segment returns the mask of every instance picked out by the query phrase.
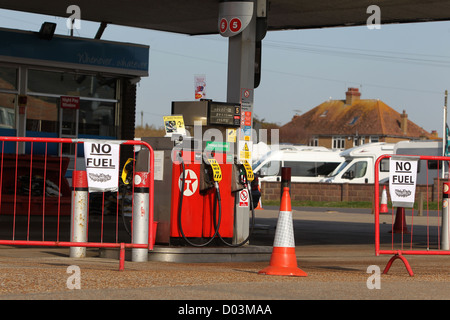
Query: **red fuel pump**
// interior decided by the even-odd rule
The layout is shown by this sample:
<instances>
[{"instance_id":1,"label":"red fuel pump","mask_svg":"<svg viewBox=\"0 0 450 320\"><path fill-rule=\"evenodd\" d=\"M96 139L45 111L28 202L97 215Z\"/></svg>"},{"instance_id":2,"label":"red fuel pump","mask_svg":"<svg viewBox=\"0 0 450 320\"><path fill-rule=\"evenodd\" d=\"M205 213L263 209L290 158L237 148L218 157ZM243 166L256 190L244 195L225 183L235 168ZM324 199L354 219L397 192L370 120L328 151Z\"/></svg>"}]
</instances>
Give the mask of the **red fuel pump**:
<instances>
[{"instance_id":1,"label":"red fuel pump","mask_svg":"<svg viewBox=\"0 0 450 320\"><path fill-rule=\"evenodd\" d=\"M171 214L170 232L171 242L178 242L182 239L192 246L205 246L211 243L220 232L222 237L229 238L233 237L234 219L234 196L231 191L232 164L226 162L226 153L214 152L212 156L205 160L201 152L193 150L176 150L173 158L174 160L172 167Z\"/></svg>"}]
</instances>

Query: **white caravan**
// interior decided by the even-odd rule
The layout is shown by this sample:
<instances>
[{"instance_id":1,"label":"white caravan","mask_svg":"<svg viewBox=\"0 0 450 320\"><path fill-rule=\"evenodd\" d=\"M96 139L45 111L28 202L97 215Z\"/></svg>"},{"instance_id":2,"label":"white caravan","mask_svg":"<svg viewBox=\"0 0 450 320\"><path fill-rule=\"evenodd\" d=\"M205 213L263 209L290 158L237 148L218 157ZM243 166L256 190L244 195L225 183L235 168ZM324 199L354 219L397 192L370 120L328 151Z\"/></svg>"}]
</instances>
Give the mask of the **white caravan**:
<instances>
[{"instance_id":1,"label":"white caravan","mask_svg":"<svg viewBox=\"0 0 450 320\"><path fill-rule=\"evenodd\" d=\"M417 155L442 156L442 142L434 140L421 140L419 141L403 141L399 142L395 145L394 152L397 155ZM422 159L418 164L417 180L416 184L433 184L433 180L438 177L438 172L441 179L443 170L442 165L443 165L442 161L432 160L427 161ZM447 166L444 168L446 173L448 173L448 168Z\"/></svg>"},{"instance_id":2,"label":"white caravan","mask_svg":"<svg viewBox=\"0 0 450 320\"><path fill-rule=\"evenodd\" d=\"M334 151L321 147L302 147L302 150L294 149L286 149L273 151L269 152L252 165L254 173L258 175L260 181L274 182L281 181L281 167L291 167L291 182L319 182L328 174L341 164L345 160L340 156L338 151Z\"/></svg>"},{"instance_id":3,"label":"white caravan","mask_svg":"<svg viewBox=\"0 0 450 320\"><path fill-rule=\"evenodd\" d=\"M376 160L381 156L386 154L391 156L394 152L394 144L382 142L366 144L342 151L340 155L345 158L345 161L325 178L320 182L335 183L359 183L363 184L367 183L374 184L374 168ZM387 158L380 163L379 176L379 181L389 177L389 159Z\"/></svg>"}]
</instances>

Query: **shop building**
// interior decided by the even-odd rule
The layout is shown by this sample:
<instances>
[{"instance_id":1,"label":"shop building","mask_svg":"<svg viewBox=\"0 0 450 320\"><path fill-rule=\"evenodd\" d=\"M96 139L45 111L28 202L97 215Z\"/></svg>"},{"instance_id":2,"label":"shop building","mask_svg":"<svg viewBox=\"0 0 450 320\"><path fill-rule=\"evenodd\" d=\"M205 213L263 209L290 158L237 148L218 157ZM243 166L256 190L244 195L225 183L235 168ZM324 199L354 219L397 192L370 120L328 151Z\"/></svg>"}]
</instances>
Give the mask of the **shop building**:
<instances>
[{"instance_id":1,"label":"shop building","mask_svg":"<svg viewBox=\"0 0 450 320\"><path fill-rule=\"evenodd\" d=\"M128 140L134 138L136 99L136 83L143 77L148 76L149 56L149 47L145 45L79 38L57 35L47 37L38 32L29 32L6 29L0 29L0 110L0 135L7 136L89 138L96 139L115 139ZM47 152L53 155L73 156L73 150L59 150L55 144ZM5 153L15 153L17 150L8 150L12 145L5 144ZM29 149L24 145L19 153L30 153ZM38 148L34 153L44 152ZM74 103L60 103L66 101Z\"/></svg>"}]
</instances>

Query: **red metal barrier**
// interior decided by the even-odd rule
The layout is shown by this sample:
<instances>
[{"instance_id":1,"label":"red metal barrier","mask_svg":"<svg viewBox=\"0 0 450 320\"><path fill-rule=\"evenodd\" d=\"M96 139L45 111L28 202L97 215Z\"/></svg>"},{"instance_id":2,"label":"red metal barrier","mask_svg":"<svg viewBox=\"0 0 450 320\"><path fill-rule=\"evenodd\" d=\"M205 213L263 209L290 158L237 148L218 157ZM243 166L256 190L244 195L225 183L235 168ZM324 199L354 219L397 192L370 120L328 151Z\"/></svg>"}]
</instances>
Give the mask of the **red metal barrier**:
<instances>
[{"instance_id":1,"label":"red metal barrier","mask_svg":"<svg viewBox=\"0 0 450 320\"><path fill-rule=\"evenodd\" d=\"M52 246L59 247L112 248L120 249L119 269L123 271L125 249L132 248L152 250L156 231L154 227L154 155L152 147L147 142L134 140L115 142L121 145L138 146L149 149L149 205L148 244L139 244L133 243L129 231L128 225L132 228L133 223L126 220L124 212L126 198L125 187L121 188L117 192L89 193L88 226L88 237L86 242L76 242L70 241L70 235L72 191L76 188L70 186L66 173L69 167L70 158L52 155L47 152L49 144L58 144L59 154L62 154L63 147L70 145L74 146L76 156L78 145L88 141L99 142L95 140L58 138L4 137L0 137L0 245ZM19 146L22 142L26 144L30 154L19 154ZM8 150L11 150L11 144L15 144L15 154L5 154L5 147L8 143ZM132 180L128 192L134 198L134 184ZM77 168L75 155L73 168ZM131 198L130 205L133 213L133 202ZM136 158L134 150L132 158Z\"/></svg>"},{"instance_id":2,"label":"red metal barrier","mask_svg":"<svg viewBox=\"0 0 450 320\"><path fill-rule=\"evenodd\" d=\"M375 228L375 253L377 257L382 254L393 255L387 264L383 273L387 273L395 260L400 259L404 264L410 276L414 275L411 267L405 255L450 255L450 251L441 247L442 237L441 237L443 217L441 207L443 188L443 184L447 184L449 180L441 178L442 172L442 163L450 161L450 157L432 156L416 156L419 160L427 162L426 172L422 171L422 175L426 175L427 182L432 178L435 183L423 185L417 184L416 189L415 202L417 209L411 208L391 208L391 214L380 214L380 189L384 188L379 184L379 171L381 159L391 158L391 155L383 155L377 159L375 166L374 202ZM438 166L433 172L433 178L428 164L432 161ZM437 208L432 210L430 207L432 202L437 203ZM421 196L424 204L423 209L419 209L417 205L422 205ZM444 208L447 206L444 201Z\"/></svg>"}]
</instances>

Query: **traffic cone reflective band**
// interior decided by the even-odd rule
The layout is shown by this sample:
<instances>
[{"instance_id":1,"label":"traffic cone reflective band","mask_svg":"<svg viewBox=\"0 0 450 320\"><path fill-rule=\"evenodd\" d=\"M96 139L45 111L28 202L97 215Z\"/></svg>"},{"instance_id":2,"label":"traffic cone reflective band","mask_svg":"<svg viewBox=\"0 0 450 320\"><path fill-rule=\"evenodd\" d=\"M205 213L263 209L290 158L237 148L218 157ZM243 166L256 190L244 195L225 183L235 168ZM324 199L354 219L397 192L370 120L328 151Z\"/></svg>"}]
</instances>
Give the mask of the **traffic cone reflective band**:
<instances>
[{"instance_id":1,"label":"traffic cone reflective band","mask_svg":"<svg viewBox=\"0 0 450 320\"><path fill-rule=\"evenodd\" d=\"M386 187L384 186L382 193L381 201L380 212L381 213L388 213L387 198L387 196Z\"/></svg>"},{"instance_id":2,"label":"traffic cone reflective band","mask_svg":"<svg viewBox=\"0 0 450 320\"><path fill-rule=\"evenodd\" d=\"M280 211L277 223L273 249L269 266L260 271L259 274L276 275L299 276L307 276L307 273L298 268L295 251L295 245L293 225L291 203L289 192L289 187L284 187L281 202Z\"/></svg>"}]
</instances>

